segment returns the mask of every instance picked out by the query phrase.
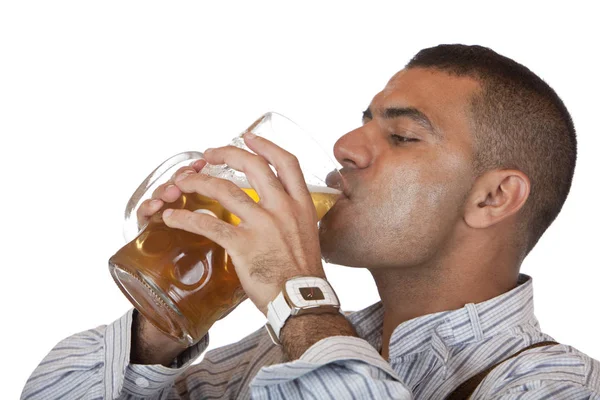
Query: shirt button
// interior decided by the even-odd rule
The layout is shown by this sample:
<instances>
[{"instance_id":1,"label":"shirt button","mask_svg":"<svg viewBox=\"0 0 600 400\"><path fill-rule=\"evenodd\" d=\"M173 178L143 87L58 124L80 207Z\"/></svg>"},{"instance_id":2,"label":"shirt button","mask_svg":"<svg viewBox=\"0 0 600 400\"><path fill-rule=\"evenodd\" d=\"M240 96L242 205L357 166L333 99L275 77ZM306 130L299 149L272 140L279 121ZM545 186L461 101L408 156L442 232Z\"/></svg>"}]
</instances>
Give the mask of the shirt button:
<instances>
[{"instance_id":1,"label":"shirt button","mask_svg":"<svg viewBox=\"0 0 600 400\"><path fill-rule=\"evenodd\" d=\"M147 388L149 385L149 384L148 380L142 377L138 377L137 379L136 377L135 384L138 386L143 388Z\"/></svg>"}]
</instances>

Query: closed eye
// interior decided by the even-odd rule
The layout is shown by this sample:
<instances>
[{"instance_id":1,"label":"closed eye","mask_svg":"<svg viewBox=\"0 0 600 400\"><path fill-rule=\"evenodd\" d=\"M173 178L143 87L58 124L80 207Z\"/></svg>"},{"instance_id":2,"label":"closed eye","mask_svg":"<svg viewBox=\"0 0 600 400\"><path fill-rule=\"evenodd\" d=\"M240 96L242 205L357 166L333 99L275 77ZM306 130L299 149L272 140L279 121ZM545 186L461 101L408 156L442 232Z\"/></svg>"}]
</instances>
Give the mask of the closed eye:
<instances>
[{"instance_id":1,"label":"closed eye","mask_svg":"<svg viewBox=\"0 0 600 400\"><path fill-rule=\"evenodd\" d=\"M400 135L395 134L391 134L390 136L392 140L395 144L401 144L411 142L415 142L419 141L418 139L405 137Z\"/></svg>"}]
</instances>

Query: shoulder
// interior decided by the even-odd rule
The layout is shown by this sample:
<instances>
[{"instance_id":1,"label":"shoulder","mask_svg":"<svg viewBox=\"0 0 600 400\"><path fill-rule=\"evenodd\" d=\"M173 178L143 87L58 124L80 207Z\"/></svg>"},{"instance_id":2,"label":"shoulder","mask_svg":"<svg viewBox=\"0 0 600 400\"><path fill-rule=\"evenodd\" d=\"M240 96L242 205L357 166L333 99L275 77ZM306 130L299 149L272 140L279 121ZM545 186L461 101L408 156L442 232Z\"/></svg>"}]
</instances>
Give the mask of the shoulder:
<instances>
[{"instance_id":1,"label":"shoulder","mask_svg":"<svg viewBox=\"0 0 600 400\"><path fill-rule=\"evenodd\" d=\"M504 393L512 393L524 391L540 390L545 386L551 387L555 390L574 391L573 393L586 393L600 395L600 363L596 360L569 345L558 344L545 346L528 350L496 367L486 378L474 394L481 396L485 394L482 398L502 395Z\"/></svg>"}]
</instances>

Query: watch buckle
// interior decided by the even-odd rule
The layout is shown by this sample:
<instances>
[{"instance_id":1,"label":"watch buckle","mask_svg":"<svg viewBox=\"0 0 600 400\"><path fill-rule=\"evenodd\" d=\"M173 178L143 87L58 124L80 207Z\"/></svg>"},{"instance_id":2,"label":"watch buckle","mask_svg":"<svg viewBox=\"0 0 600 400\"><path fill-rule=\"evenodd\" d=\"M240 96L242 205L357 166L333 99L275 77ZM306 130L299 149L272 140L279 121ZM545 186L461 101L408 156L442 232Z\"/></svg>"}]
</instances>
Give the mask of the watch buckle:
<instances>
[{"instance_id":1,"label":"watch buckle","mask_svg":"<svg viewBox=\"0 0 600 400\"><path fill-rule=\"evenodd\" d=\"M271 340L276 346L280 346L282 345L281 343L270 324L268 322L265 324L265 328Z\"/></svg>"}]
</instances>

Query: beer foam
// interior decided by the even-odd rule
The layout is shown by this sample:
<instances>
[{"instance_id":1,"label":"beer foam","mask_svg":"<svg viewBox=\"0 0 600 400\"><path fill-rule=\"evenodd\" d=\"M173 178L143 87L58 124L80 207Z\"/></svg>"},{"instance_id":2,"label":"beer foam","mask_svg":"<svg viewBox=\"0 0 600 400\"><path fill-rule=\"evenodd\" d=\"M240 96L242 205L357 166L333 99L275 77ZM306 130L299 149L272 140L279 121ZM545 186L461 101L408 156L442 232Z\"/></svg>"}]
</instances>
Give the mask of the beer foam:
<instances>
[{"instance_id":1,"label":"beer foam","mask_svg":"<svg viewBox=\"0 0 600 400\"><path fill-rule=\"evenodd\" d=\"M341 191L337 189L325 186L309 185L307 185L310 192L313 193L337 194L341 194Z\"/></svg>"},{"instance_id":2,"label":"beer foam","mask_svg":"<svg viewBox=\"0 0 600 400\"><path fill-rule=\"evenodd\" d=\"M208 172L213 174L219 178L228 180L236 184L239 188L246 189L253 189L245 176L235 172L235 171L230 169L218 168L222 166L212 166L217 167ZM326 186L312 185L307 185L309 192L314 193L334 194L338 195L342 193L340 190Z\"/></svg>"},{"instance_id":3,"label":"beer foam","mask_svg":"<svg viewBox=\"0 0 600 400\"><path fill-rule=\"evenodd\" d=\"M341 194L341 191L337 189L325 186L311 185L307 185L309 192L314 193L334 194L338 195ZM239 187L243 189L253 189L249 183L247 179L234 179L230 180Z\"/></svg>"}]
</instances>

